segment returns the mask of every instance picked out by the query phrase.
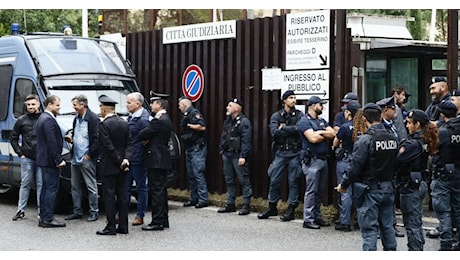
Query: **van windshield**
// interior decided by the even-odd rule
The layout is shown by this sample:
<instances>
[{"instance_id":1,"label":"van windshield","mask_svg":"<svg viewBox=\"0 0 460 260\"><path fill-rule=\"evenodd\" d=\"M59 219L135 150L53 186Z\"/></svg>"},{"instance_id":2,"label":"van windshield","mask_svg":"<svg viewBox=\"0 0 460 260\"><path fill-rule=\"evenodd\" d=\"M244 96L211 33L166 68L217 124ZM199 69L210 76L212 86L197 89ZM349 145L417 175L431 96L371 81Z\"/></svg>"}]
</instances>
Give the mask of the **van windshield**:
<instances>
[{"instance_id":1,"label":"van windshield","mask_svg":"<svg viewBox=\"0 0 460 260\"><path fill-rule=\"evenodd\" d=\"M75 113L71 101L75 96L83 94L88 98L88 105L91 110L97 114L99 113L99 104L98 97L103 94L108 96L119 103L116 105L115 110L118 114L129 115L126 106L126 98L128 94L137 91L133 80L115 79L85 79L87 80L79 79L46 79L44 82L50 93L58 96L61 100L61 105L60 114L65 115L69 115Z\"/></svg>"},{"instance_id":2,"label":"van windshield","mask_svg":"<svg viewBox=\"0 0 460 260\"><path fill-rule=\"evenodd\" d=\"M128 74L132 75L132 73L124 63L116 50L116 44L98 39L65 37L39 37L33 36L28 39L28 44L33 54L38 61L42 75L49 75L77 73L95 73L118 74Z\"/></svg>"}]
</instances>

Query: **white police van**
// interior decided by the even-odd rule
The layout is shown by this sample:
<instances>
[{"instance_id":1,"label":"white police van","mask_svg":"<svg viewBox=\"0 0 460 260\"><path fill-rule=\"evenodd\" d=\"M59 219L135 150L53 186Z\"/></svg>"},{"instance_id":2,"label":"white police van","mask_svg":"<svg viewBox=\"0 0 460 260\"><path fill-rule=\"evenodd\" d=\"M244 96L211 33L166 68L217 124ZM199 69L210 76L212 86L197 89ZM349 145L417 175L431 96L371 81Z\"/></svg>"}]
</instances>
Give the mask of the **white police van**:
<instances>
[{"instance_id":1,"label":"white police van","mask_svg":"<svg viewBox=\"0 0 460 260\"><path fill-rule=\"evenodd\" d=\"M18 27L16 23L12 28L12 35L0 37L0 129L1 133L0 144L0 193L19 187L21 179L20 162L10 143L11 133L17 118L25 112L24 100L26 96L33 93L39 95L43 111L45 96L53 94L61 98L61 109L57 119L62 131L63 136L69 131L76 113L71 104L71 99L77 95L82 94L87 95L89 108L98 115L99 107L98 97L104 94L117 101L116 110L119 115L127 117L126 98L129 93L139 91L135 76L127 60L123 58L115 43L95 38L85 38L73 35L67 27L64 33L28 33L20 36ZM56 200L56 211L71 207L71 201L64 198L70 196L70 167L66 167L61 174L61 187ZM64 141L63 155L70 161L68 144ZM173 146L180 155L180 146L176 135ZM143 106L150 110L147 100Z\"/></svg>"}]
</instances>

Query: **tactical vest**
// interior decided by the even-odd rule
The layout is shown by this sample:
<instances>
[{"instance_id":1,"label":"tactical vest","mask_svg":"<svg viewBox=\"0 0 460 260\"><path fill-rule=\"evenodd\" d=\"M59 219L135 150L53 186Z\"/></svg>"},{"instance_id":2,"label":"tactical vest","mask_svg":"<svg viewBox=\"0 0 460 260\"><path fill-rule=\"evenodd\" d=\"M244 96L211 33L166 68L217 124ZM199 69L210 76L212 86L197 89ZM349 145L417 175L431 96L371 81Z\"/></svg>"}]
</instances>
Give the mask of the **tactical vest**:
<instances>
[{"instance_id":1,"label":"tactical vest","mask_svg":"<svg viewBox=\"0 0 460 260\"><path fill-rule=\"evenodd\" d=\"M294 134L292 134L285 136L279 136L274 139L276 145L285 147L290 149L285 149L288 150L300 150L301 148L301 141L300 137L298 133ZM282 124L284 123L287 126L297 125L296 124L300 118L299 115L301 115L300 111L296 109L288 113L283 109L279 111L279 123Z\"/></svg>"},{"instance_id":2,"label":"tactical vest","mask_svg":"<svg viewBox=\"0 0 460 260\"><path fill-rule=\"evenodd\" d=\"M199 142L203 142L204 140L205 131L196 131L191 129L187 126L190 122L190 124L194 124L191 117L196 114L199 114L199 112L195 110L198 110L194 108L189 112L185 114L181 122L181 138L187 145L191 145L195 144Z\"/></svg>"},{"instance_id":3,"label":"tactical vest","mask_svg":"<svg viewBox=\"0 0 460 260\"><path fill-rule=\"evenodd\" d=\"M223 130L223 134L225 137L224 141L223 146L224 151L231 152L239 152L241 149L241 137L239 131L239 127L241 124L242 119L243 121L244 115L240 115L234 119L230 118L225 121L224 123Z\"/></svg>"},{"instance_id":4,"label":"tactical vest","mask_svg":"<svg viewBox=\"0 0 460 260\"><path fill-rule=\"evenodd\" d=\"M421 148L422 154L416 158L412 161L408 162L403 162L397 173L397 178L398 182L405 182L409 180L410 176L410 172L418 172L425 173L427 169L427 162L429 154L428 151L427 145L424 139L420 136L413 138L413 140L416 140L418 144L419 144Z\"/></svg>"},{"instance_id":5,"label":"tactical vest","mask_svg":"<svg viewBox=\"0 0 460 260\"><path fill-rule=\"evenodd\" d=\"M456 120L460 120L460 118L455 118L457 119L450 119L452 120L450 121L455 120L457 124L446 124L446 128L447 128L450 134L450 141L448 147L449 152L445 155L449 158L446 158L445 162L448 163L453 163L457 166L455 167L460 167L460 124Z\"/></svg>"},{"instance_id":6,"label":"tactical vest","mask_svg":"<svg viewBox=\"0 0 460 260\"><path fill-rule=\"evenodd\" d=\"M395 136L384 129L373 129L367 132L371 137L371 141L370 158L365 165L364 170L364 181L374 181L378 182L389 181L393 180L395 169L395 161L398 147L397 142Z\"/></svg>"}]
</instances>

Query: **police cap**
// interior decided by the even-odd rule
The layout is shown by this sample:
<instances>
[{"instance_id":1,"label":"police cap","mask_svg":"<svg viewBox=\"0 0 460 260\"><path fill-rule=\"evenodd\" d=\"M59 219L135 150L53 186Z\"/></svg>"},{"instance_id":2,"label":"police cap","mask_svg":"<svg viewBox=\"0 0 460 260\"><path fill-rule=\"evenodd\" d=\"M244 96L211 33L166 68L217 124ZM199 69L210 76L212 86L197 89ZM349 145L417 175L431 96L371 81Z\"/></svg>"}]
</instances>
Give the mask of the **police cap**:
<instances>
[{"instance_id":1,"label":"police cap","mask_svg":"<svg viewBox=\"0 0 460 260\"><path fill-rule=\"evenodd\" d=\"M242 100L238 98L234 97L236 98L232 98L232 99L228 101L231 102L235 103L239 105L243 108L244 106L244 104Z\"/></svg>"},{"instance_id":2,"label":"police cap","mask_svg":"<svg viewBox=\"0 0 460 260\"><path fill-rule=\"evenodd\" d=\"M413 109L409 111L407 118L411 118L412 119L416 122L420 122L422 125L426 124L429 120L429 118L427 114L422 110L418 109Z\"/></svg>"},{"instance_id":3,"label":"police cap","mask_svg":"<svg viewBox=\"0 0 460 260\"><path fill-rule=\"evenodd\" d=\"M385 98L380 100L376 102L377 105L383 108L388 107L395 108L396 106L395 102L395 98L393 96L391 97Z\"/></svg>"},{"instance_id":4,"label":"police cap","mask_svg":"<svg viewBox=\"0 0 460 260\"><path fill-rule=\"evenodd\" d=\"M352 114L353 115L357 112L360 107L361 109L361 104L357 101L352 101L348 103L346 107L346 110L350 111Z\"/></svg>"},{"instance_id":5,"label":"police cap","mask_svg":"<svg viewBox=\"0 0 460 260\"><path fill-rule=\"evenodd\" d=\"M456 89L452 91L452 96L460 96L460 89Z\"/></svg>"},{"instance_id":6,"label":"police cap","mask_svg":"<svg viewBox=\"0 0 460 260\"><path fill-rule=\"evenodd\" d=\"M453 102L444 100L440 103L439 103L438 107L440 110L440 112L446 115L455 115L458 109L456 105Z\"/></svg>"},{"instance_id":7,"label":"police cap","mask_svg":"<svg viewBox=\"0 0 460 260\"><path fill-rule=\"evenodd\" d=\"M115 107L116 103L117 104L119 103L115 101L106 95L104 94L103 94L99 96L98 100L102 105Z\"/></svg>"},{"instance_id":8,"label":"police cap","mask_svg":"<svg viewBox=\"0 0 460 260\"><path fill-rule=\"evenodd\" d=\"M440 82L447 82L446 78L445 77L441 77L437 76L439 77L432 78L431 83L432 84Z\"/></svg>"},{"instance_id":9,"label":"police cap","mask_svg":"<svg viewBox=\"0 0 460 260\"><path fill-rule=\"evenodd\" d=\"M365 111L369 109L374 109L379 111L380 112L382 111L381 107L374 103L370 102L371 103L368 103L364 106L363 111Z\"/></svg>"},{"instance_id":10,"label":"police cap","mask_svg":"<svg viewBox=\"0 0 460 260\"><path fill-rule=\"evenodd\" d=\"M352 92L348 92L348 94L347 92L342 100L341 98L341 102L349 102L353 100L358 100L358 95L356 93Z\"/></svg>"},{"instance_id":11,"label":"police cap","mask_svg":"<svg viewBox=\"0 0 460 260\"><path fill-rule=\"evenodd\" d=\"M311 105L319 103L324 104L328 103L327 102L326 100L323 100L317 96L313 96L308 99L307 106L311 106Z\"/></svg>"},{"instance_id":12,"label":"police cap","mask_svg":"<svg viewBox=\"0 0 460 260\"><path fill-rule=\"evenodd\" d=\"M156 100L165 99L165 100L169 98L170 95L169 94L157 93L153 91L150 91L150 102L152 102Z\"/></svg>"},{"instance_id":13,"label":"police cap","mask_svg":"<svg viewBox=\"0 0 460 260\"><path fill-rule=\"evenodd\" d=\"M292 90L287 90L287 92L286 90L282 96L282 100L284 100L288 98L289 96L294 95L295 95L294 91Z\"/></svg>"}]
</instances>

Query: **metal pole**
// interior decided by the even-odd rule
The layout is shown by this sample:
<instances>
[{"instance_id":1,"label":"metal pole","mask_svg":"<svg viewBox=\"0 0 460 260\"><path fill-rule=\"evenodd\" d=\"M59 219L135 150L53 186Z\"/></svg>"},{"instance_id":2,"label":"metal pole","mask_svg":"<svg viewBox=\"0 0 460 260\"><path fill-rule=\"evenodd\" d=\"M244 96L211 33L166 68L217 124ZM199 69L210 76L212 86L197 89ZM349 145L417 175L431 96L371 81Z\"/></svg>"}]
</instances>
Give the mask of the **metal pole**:
<instances>
[{"instance_id":1,"label":"metal pole","mask_svg":"<svg viewBox=\"0 0 460 260\"><path fill-rule=\"evenodd\" d=\"M434 42L435 41L436 23L436 9L432 9L431 18L430 28L429 39L430 42Z\"/></svg>"},{"instance_id":2,"label":"metal pole","mask_svg":"<svg viewBox=\"0 0 460 260\"><path fill-rule=\"evenodd\" d=\"M82 37L88 37L88 9L82 9Z\"/></svg>"}]
</instances>

